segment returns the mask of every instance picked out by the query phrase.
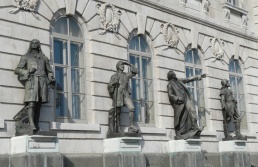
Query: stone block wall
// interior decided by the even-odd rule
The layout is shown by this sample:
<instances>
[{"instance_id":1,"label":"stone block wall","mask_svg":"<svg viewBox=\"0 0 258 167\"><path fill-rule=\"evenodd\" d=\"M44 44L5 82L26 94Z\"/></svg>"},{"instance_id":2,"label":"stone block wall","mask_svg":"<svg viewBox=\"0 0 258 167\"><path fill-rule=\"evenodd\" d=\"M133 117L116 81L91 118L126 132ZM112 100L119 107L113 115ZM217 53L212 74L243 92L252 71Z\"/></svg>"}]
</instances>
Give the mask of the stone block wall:
<instances>
[{"instance_id":1,"label":"stone block wall","mask_svg":"<svg viewBox=\"0 0 258 167\"><path fill-rule=\"evenodd\" d=\"M98 1L92 0L41 0L37 15L41 20L37 20L31 13L20 11L15 14L10 14L9 11L15 8L14 0L1 0L0 5L0 114L0 142L3 149L0 149L0 154L10 154L10 138L14 136L15 132L13 117L23 106L24 88L13 72L17 65L21 56L26 53L30 41L35 38L41 40L43 53L50 59L51 64L53 64L52 44L52 28L56 19L60 16L71 16L76 18L81 25L84 35L85 54L86 64L86 119L72 123L56 123L54 107L54 94L50 90L50 103L43 105L41 113L41 129L46 130L52 129L57 131L60 139L60 153L103 153L102 141L106 136L108 120L108 111L112 105L112 101L109 97L106 87L111 75L116 71L116 63L120 60L128 61L128 43L133 33L147 35L152 54L153 83L155 114L155 123L150 125L140 125L143 135L142 148L145 153L165 153L167 149L167 141L174 138L174 112L169 102L167 94L167 71L172 70L176 71L178 77L185 77L184 53L190 48L198 49L204 71L209 76L204 80L206 119L207 125L202 134L203 148L209 152L217 152L217 143L223 136L222 116L219 95L221 79L229 78L228 67L229 59L233 56L237 59L241 58L243 75L245 84L244 88L245 92L248 129L242 133L248 136L248 151L256 152L258 144L256 137L258 122L257 118L258 94L257 37L256 28L256 3L249 1L241 8L247 11L249 19L247 29L243 28L240 16L239 24L235 24L225 21L224 11L222 5L225 1L217 0L211 1L207 13L203 11L202 1L196 0L191 1L183 6L180 1L154 0L102 0ZM100 22L100 18L96 4L110 2L122 12L118 32L120 40L112 33L108 32L103 35L98 34L104 29ZM166 46L160 25L168 22L175 25L179 32L178 52L173 49L163 50ZM224 41L224 53L223 62L215 61L210 40L215 37ZM127 111L122 114L124 125L128 124Z\"/></svg>"}]
</instances>

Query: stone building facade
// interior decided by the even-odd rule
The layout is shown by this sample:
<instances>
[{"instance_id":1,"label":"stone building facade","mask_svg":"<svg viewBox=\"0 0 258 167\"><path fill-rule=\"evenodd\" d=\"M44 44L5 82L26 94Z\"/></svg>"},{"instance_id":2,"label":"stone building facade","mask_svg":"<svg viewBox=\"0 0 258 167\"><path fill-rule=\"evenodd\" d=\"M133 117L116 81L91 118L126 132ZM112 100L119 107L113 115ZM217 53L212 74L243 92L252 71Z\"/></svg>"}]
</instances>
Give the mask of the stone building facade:
<instances>
[{"instance_id":1,"label":"stone building facade","mask_svg":"<svg viewBox=\"0 0 258 167\"><path fill-rule=\"evenodd\" d=\"M242 133L248 137L247 144L248 152L257 152L258 146L257 134L258 130L258 54L257 35L258 21L258 3L254 0L214 0L210 1L206 0L109 0L39 0L34 12L20 10L13 14L8 12L18 6L14 0L0 0L0 7L0 118L0 141L1 145L0 154L10 154L10 138L15 136L15 125L13 118L21 109L24 105L24 87L14 74L14 70L19 62L21 55L26 53L31 39L40 39L43 52L50 60L58 85L56 90L50 90L50 103L44 104L41 111L40 124L41 130L55 130L58 134L61 153L103 153L103 139L105 139L108 128L108 112L112 105L112 101L109 97L107 87L110 77L116 70L116 64L119 60L128 61L136 65L140 70L141 74L135 78L131 84L136 110L136 120L142 132L142 153L166 153L168 148L167 142L174 139L175 134L174 129L173 110L169 102L167 92L167 74L169 70L174 70L179 77L187 77L195 74L206 73L208 77L196 85L187 85L194 98L199 118L197 123L205 128L201 135L203 149L212 153L217 151L219 142L223 137L223 121L220 100L221 79L230 79L232 85L236 86L235 92L243 118L242 125ZM122 117L124 126L128 125L128 113L125 108Z\"/></svg>"}]
</instances>

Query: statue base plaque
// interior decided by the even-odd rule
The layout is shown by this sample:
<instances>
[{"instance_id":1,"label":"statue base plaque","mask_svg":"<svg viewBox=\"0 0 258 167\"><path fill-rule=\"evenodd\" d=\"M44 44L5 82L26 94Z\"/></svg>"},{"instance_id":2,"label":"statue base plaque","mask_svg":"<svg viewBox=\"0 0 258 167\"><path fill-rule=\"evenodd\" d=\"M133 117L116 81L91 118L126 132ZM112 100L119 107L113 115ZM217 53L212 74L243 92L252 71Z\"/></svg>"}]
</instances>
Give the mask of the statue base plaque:
<instances>
[{"instance_id":1,"label":"statue base plaque","mask_svg":"<svg viewBox=\"0 0 258 167\"><path fill-rule=\"evenodd\" d=\"M246 141L242 140L234 140L230 141L220 141L219 144L219 152L245 152L246 150Z\"/></svg>"},{"instance_id":2,"label":"statue base plaque","mask_svg":"<svg viewBox=\"0 0 258 167\"><path fill-rule=\"evenodd\" d=\"M199 139L189 139L185 140L172 140L168 142L169 146L169 151L170 153L179 152L201 152L201 140Z\"/></svg>"},{"instance_id":3,"label":"statue base plaque","mask_svg":"<svg viewBox=\"0 0 258 167\"><path fill-rule=\"evenodd\" d=\"M141 145L140 141L142 140L142 137L119 137L121 138L116 138L104 139L103 142L104 153L108 153L125 152L141 152Z\"/></svg>"},{"instance_id":4,"label":"statue base plaque","mask_svg":"<svg viewBox=\"0 0 258 167\"><path fill-rule=\"evenodd\" d=\"M23 135L25 136L12 137L11 140L11 154L25 153L50 152L59 152L59 145L58 138L55 136L50 136L32 135L33 136Z\"/></svg>"}]
</instances>

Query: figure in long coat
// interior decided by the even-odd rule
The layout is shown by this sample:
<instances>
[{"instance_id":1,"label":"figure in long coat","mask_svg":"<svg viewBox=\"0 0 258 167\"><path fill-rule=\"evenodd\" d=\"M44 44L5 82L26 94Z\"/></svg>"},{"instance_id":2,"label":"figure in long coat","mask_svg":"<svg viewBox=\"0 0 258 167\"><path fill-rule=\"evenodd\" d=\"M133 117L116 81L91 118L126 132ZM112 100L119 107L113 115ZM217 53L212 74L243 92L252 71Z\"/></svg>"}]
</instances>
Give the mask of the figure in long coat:
<instances>
[{"instance_id":1,"label":"figure in long coat","mask_svg":"<svg viewBox=\"0 0 258 167\"><path fill-rule=\"evenodd\" d=\"M129 86L129 83L130 79L138 73L138 69L133 65L128 63L128 62L119 61L116 66L117 70L117 72L111 76L111 77L110 81L108 85L108 89L110 96L113 100L113 106L111 110L109 112L109 133L122 133L120 127L120 119L121 107L126 106L129 110L129 121L130 123L129 132L137 132L140 130L135 126L134 125L134 112L135 110L134 105L130 96L131 94L131 90ZM122 71L124 71L124 65L127 65L131 67L131 68L130 72L126 73ZM114 120L116 125L117 123L116 129L114 129Z\"/></svg>"},{"instance_id":2,"label":"figure in long coat","mask_svg":"<svg viewBox=\"0 0 258 167\"><path fill-rule=\"evenodd\" d=\"M14 73L18 75L20 80L25 82L25 96L24 101L28 108L28 115L31 128L34 131L39 129L38 122L39 121L41 104L48 102L48 79L50 84L55 82L55 80L49 63L49 59L42 53L41 49L40 40L35 39L30 42L30 46L27 53L21 57L20 61L15 70Z\"/></svg>"},{"instance_id":3,"label":"figure in long coat","mask_svg":"<svg viewBox=\"0 0 258 167\"><path fill-rule=\"evenodd\" d=\"M175 71L169 71L167 75L169 82L167 87L168 91L169 100L174 110L174 125L176 133L176 135L175 139L183 139L194 138L199 136L202 130L198 127L197 120L197 116L195 106L192 100L190 93L184 84L198 80L202 80L201 79L206 77L206 73L200 76L196 76L191 78L181 79L177 78L175 73L173 72Z\"/></svg>"}]
</instances>

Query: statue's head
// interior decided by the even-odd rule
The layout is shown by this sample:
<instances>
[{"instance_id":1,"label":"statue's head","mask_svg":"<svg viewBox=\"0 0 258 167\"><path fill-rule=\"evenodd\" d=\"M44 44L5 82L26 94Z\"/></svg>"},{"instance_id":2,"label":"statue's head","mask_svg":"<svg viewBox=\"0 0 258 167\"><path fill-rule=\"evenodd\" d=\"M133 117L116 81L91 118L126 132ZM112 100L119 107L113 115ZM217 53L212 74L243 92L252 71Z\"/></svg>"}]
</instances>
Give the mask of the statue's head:
<instances>
[{"instance_id":1,"label":"statue's head","mask_svg":"<svg viewBox=\"0 0 258 167\"><path fill-rule=\"evenodd\" d=\"M173 72L172 70L168 72L167 76L168 80L175 79L177 79L176 74L175 75L174 70Z\"/></svg>"},{"instance_id":2,"label":"statue's head","mask_svg":"<svg viewBox=\"0 0 258 167\"><path fill-rule=\"evenodd\" d=\"M116 65L117 70L125 71L124 70L124 62L122 61L118 61L118 63Z\"/></svg>"},{"instance_id":3,"label":"statue's head","mask_svg":"<svg viewBox=\"0 0 258 167\"><path fill-rule=\"evenodd\" d=\"M41 44L39 40L35 39L34 39L30 42L29 51L28 49L29 54L32 50L37 50L39 53L41 50Z\"/></svg>"},{"instance_id":4,"label":"statue's head","mask_svg":"<svg viewBox=\"0 0 258 167\"><path fill-rule=\"evenodd\" d=\"M225 79L224 78L221 82L222 87L230 87L229 80Z\"/></svg>"}]
</instances>

